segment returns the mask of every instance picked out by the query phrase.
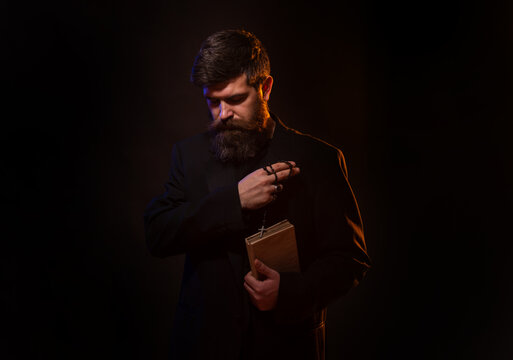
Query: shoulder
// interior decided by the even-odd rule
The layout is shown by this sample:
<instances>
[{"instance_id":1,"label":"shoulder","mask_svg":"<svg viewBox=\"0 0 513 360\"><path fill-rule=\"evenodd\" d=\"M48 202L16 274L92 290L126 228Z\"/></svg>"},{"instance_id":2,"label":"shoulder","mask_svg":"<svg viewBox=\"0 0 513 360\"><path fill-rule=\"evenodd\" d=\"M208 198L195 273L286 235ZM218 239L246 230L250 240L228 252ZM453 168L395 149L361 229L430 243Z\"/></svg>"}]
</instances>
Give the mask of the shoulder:
<instances>
[{"instance_id":1,"label":"shoulder","mask_svg":"<svg viewBox=\"0 0 513 360\"><path fill-rule=\"evenodd\" d=\"M293 151L294 155L303 163L311 164L316 167L331 168L335 170L341 169L347 176L347 170L345 158L342 150L315 136L289 127L279 120L277 126L280 126L280 140L282 140L284 145Z\"/></svg>"}]
</instances>

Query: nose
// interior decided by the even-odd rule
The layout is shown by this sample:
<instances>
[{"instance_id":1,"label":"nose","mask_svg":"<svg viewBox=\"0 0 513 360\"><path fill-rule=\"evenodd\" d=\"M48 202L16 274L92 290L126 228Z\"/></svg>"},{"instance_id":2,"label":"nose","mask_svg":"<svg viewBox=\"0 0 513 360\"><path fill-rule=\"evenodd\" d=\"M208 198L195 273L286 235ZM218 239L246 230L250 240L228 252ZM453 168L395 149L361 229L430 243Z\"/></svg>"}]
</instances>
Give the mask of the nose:
<instances>
[{"instance_id":1,"label":"nose","mask_svg":"<svg viewBox=\"0 0 513 360\"><path fill-rule=\"evenodd\" d=\"M234 116L233 111L233 110L230 105L223 101L221 101L219 107L219 112L220 110L219 116L220 120L224 123L225 123Z\"/></svg>"}]
</instances>

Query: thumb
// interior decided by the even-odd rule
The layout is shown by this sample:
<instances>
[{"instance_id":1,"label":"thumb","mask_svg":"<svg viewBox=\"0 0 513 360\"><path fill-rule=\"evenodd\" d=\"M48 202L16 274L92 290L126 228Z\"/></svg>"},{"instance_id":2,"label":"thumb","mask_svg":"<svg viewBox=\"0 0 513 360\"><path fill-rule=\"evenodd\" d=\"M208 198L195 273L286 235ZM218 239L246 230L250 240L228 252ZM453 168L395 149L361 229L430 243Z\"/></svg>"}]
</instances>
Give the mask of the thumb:
<instances>
[{"instance_id":1,"label":"thumb","mask_svg":"<svg viewBox=\"0 0 513 360\"><path fill-rule=\"evenodd\" d=\"M257 259L255 259L255 266L258 272L268 278L274 278L276 273L277 272L273 269L269 267L259 260Z\"/></svg>"}]
</instances>

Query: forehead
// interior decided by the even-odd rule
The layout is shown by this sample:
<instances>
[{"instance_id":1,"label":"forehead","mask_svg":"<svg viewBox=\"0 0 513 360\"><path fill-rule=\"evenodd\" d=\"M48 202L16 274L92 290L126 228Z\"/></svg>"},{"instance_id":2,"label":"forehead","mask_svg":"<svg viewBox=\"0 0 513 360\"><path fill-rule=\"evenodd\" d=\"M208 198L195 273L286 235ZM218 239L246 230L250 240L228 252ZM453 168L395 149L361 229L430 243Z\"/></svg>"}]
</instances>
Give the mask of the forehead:
<instances>
[{"instance_id":1,"label":"forehead","mask_svg":"<svg viewBox=\"0 0 513 360\"><path fill-rule=\"evenodd\" d=\"M224 82L214 84L203 87L203 95L206 97L213 97L220 98L229 97L235 94L248 92L255 89L247 83L247 75L243 74L237 77Z\"/></svg>"}]
</instances>

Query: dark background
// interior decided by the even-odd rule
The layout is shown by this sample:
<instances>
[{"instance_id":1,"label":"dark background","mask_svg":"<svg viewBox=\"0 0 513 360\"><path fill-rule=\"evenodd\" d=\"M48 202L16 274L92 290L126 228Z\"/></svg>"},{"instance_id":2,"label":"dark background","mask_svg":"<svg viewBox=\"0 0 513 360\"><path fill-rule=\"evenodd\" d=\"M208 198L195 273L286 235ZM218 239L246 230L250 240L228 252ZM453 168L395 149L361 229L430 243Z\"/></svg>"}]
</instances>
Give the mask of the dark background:
<instances>
[{"instance_id":1,"label":"dark background","mask_svg":"<svg viewBox=\"0 0 513 360\"><path fill-rule=\"evenodd\" d=\"M1 199L4 210L1 261L2 340L0 348L2 359L83 359L101 356L129 359L164 359L181 276L182 257L159 259L150 257L144 243L142 212L151 198L162 192L168 173L172 143L205 129L207 117L200 91L189 83L190 66L202 40L212 32L226 28L246 28L261 38L269 53L275 82L269 107L290 126L321 138L344 150L365 225L367 243L374 266L363 283L329 308L327 359L509 359L513 354L513 301L510 259L512 252L510 226L512 205L511 136L513 72L513 8L509 1L373 1L329 3L200 1L180 4L156 1L7 2L2 4L4 42L4 100L1 138L3 175Z\"/></svg>"}]
</instances>

